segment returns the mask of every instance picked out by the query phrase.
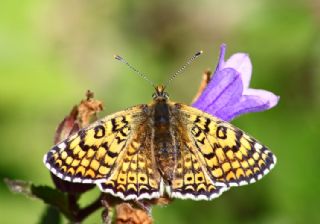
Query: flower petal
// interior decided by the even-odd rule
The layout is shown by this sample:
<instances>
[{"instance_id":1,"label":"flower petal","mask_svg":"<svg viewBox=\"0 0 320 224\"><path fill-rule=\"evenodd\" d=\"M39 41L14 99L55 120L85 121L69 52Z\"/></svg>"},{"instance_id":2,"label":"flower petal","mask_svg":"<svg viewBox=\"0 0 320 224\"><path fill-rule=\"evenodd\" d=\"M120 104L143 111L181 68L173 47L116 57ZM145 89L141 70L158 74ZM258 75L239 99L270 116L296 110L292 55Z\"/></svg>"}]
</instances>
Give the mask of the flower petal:
<instances>
[{"instance_id":1,"label":"flower petal","mask_svg":"<svg viewBox=\"0 0 320 224\"><path fill-rule=\"evenodd\" d=\"M216 69L214 73L216 73L218 71L223 69L224 67L225 61L224 61L226 49L226 44L222 44L220 47L220 51L218 63L216 67Z\"/></svg>"},{"instance_id":2,"label":"flower petal","mask_svg":"<svg viewBox=\"0 0 320 224\"><path fill-rule=\"evenodd\" d=\"M244 90L244 91L243 95L250 95L257 96L262 100L268 101L269 105L270 106L266 109L269 109L277 105L278 101L279 101L280 97L272 93L272 92L260 89L250 89L252 88Z\"/></svg>"},{"instance_id":3,"label":"flower petal","mask_svg":"<svg viewBox=\"0 0 320 224\"><path fill-rule=\"evenodd\" d=\"M224 63L223 68L232 68L239 72L241 75L241 76L243 83L243 88L245 89L249 88L250 80L251 80L252 68L252 64L248 54L242 53L238 53L234 54Z\"/></svg>"},{"instance_id":4,"label":"flower petal","mask_svg":"<svg viewBox=\"0 0 320 224\"><path fill-rule=\"evenodd\" d=\"M210 114L215 115L215 113L228 104L233 104L239 101L243 91L243 87L241 77L239 73L235 70L231 68L227 68L216 72L213 76L210 82L201 95L193 105L191 105L195 107Z\"/></svg>"},{"instance_id":5,"label":"flower petal","mask_svg":"<svg viewBox=\"0 0 320 224\"><path fill-rule=\"evenodd\" d=\"M233 104L229 104L220 110L216 112L216 116L226 121L229 121L240 115L251 112L256 112L263 111L269 109L273 107L278 103L279 97L268 91L255 89L248 89L245 93L250 95L243 95L237 103Z\"/></svg>"}]
</instances>

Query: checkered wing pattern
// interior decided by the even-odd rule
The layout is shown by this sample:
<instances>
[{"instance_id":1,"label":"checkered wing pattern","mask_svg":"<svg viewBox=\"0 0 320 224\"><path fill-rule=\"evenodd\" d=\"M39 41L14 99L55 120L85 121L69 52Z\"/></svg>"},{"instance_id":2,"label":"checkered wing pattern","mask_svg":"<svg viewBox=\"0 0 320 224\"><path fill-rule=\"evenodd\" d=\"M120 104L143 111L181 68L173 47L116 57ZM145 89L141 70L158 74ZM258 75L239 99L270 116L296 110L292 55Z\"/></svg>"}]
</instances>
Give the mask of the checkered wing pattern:
<instances>
[{"instance_id":1,"label":"checkered wing pattern","mask_svg":"<svg viewBox=\"0 0 320 224\"><path fill-rule=\"evenodd\" d=\"M110 193L125 200L134 200L158 198L163 194L163 190L160 189L161 177L159 173L155 162L155 158L151 149L152 147L152 134L150 123L146 122L142 122L137 128L130 143L127 147L126 152L118 163L118 166L108 180L100 183L98 185L101 191Z\"/></svg>"},{"instance_id":2,"label":"checkered wing pattern","mask_svg":"<svg viewBox=\"0 0 320 224\"><path fill-rule=\"evenodd\" d=\"M184 105L183 105L180 111L181 113L181 118L187 126L189 136L192 142L191 150L193 151L195 157L205 169L210 179L215 185L228 187L233 186L245 185L259 180L273 168L276 162L276 157L263 145L253 138L234 126L208 114L194 108Z\"/></svg>"},{"instance_id":3,"label":"checkered wing pattern","mask_svg":"<svg viewBox=\"0 0 320 224\"><path fill-rule=\"evenodd\" d=\"M44 157L44 163L50 170L53 173L64 180L73 182L92 183L107 179L114 171L118 161L121 160L127 149L128 142L130 139L137 115L139 118L142 112L137 106L132 108L106 117L94 123L88 127L71 136L53 147Z\"/></svg>"}]
</instances>

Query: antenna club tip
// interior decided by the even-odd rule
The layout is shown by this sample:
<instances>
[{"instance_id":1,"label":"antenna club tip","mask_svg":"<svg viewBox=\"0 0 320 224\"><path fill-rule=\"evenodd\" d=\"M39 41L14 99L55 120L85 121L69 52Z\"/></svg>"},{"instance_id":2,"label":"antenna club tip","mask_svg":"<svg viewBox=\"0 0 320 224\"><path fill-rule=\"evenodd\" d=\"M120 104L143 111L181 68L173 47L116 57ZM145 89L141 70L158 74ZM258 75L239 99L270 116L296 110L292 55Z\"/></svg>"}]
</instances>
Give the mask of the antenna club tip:
<instances>
[{"instance_id":1,"label":"antenna club tip","mask_svg":"<svg viewBox=\"0 0 320 224\"><path fill-rule=\"evenodd\" d=\"M116 55L113 55L114 59L119 60L123 59L118 55L114 54Z\"/></svg>"},{"instance_id":2,"label":"antenna club tip","mask_svg":"<svg viewBox=\"0 0 320 224\"><path fill-rule=\"evenodd\" d=\"M204 52L201 50L199 51L195 54L195 56L199 56Z\"/></svg>"}]
</instances>

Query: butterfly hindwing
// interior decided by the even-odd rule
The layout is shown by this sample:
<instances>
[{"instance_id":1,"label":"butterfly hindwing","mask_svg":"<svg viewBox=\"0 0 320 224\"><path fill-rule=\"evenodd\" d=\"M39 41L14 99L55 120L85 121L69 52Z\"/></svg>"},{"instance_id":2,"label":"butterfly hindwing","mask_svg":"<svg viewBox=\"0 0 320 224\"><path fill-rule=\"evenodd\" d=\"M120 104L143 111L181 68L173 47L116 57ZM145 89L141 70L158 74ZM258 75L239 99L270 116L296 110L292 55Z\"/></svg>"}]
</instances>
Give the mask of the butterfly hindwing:
<instances>
[{"instance_id":1,"label":"butterfly hindwing","mask_svg":"<svg viewBox=\"0 0 320 224\"><path fill-rule=\"evenodd\" d=\"M192 153L193 150L189 148L188 144L183 144L185 145L180 148L181 152L181 156L177 162L177 168L174 174L174 180L173 178L170 192L172 197L184 199L205 200L210 200L219 196L229 188L221 186L216 186L210 179L207 173L203 168L196 155Z\"/></svg>"},{"instance_id":2,"label":"butterfly hindwing","mask_svg":"<svg viewBox=\"0 0 320 224\"><path fill-rule=\"evenodd\" d=\"M183 119L187 126L188 132L198 158L206 169L211 179L216 185L235 186L243 185L255 182L256 180L260 179L272 169L276 161L275 156L263 145L239 129L230 124L208 114L191 107L182 104L180 112L181 112L181 119Z\"/></svg>"},{"instance_id":3,"label":"butterfly hindwing","mask_svg":"<svg viewBox=\"0 0 320 224\"><path fill-rule=\"evenodd\" d=\"M107 179L112 173L117 163L123 156L128 140L131 136L131 131L135 123L136 117L141 117L142 109L138 106L121 112L111 115L95 122L87 128L81 130L55 146L45 155L44 162L50 171L62 179L73 182L94 183L98 181Z\"/></svg>"},{"instance_id":4,"label":"butterfly hindwing","mask_svg":"<svg viewBox=\"0 0 320 224\"><path fill-rule=\"evenodd\" d=\"M160 187L161 178L156 166L152 153L151 148L152 147L151 128L149 123L144 122L139 124L134 135L130 141L123 156L116 169L109 179L106 181L99 183L99 188L104 192L110 193L125 200L129 200L136 199L134 200L157 198L162 194Z\"/></svg>"}]
</instances>

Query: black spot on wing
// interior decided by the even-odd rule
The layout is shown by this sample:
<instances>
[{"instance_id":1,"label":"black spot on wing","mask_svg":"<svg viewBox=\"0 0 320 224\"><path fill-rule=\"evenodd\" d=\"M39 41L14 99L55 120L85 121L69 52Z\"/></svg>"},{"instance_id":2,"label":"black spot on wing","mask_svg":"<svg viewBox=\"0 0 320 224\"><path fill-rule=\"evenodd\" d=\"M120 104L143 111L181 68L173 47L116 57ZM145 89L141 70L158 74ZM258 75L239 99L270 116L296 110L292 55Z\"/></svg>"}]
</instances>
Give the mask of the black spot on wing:
<instances>
[{"instance_id":1,"label":"black spot on wing","mask_svg":"<svg viewBox=\"0 0 320 224\"><path fill-rule=\"evenodd\" d=\"M197 142L201 143L203 146L205 142L205 137L201 138L203 139L197 139Z\"/></svg>"},{"instance_id":2,"label":"black spot on wing","mask_svg":"<svg viewBox=\"0 0 320 224\"><path fill-rule=\"evenodd\" d=\"M226 139L227 137L227 128L224 126L218 126L216 132L216 136L221 139Z\"/></svg>"},{"instance_id":3,"label":"black spot on wing","mask_svg":"<svg viewBox=\"0 0 320 224\"><path fill-rule=\"evenodd\" d=\"M210 119L206 119L206 121L204 125L204 130L202 130L206 133L208 133L210 131L209 126L211 122Z\"/></svg>"},{"instance_id":4,"label":"black spot on wing","mask_svg":"<svg viewBox=\"0 0 320 224\"><path fill-rule=\"evenodd\" d=\"M216 153L212 152L208 154L203 154L203 155L206 159L210 160L216 155L214 154Z\"/></svg>"},{"instance_id":5,"label":"black spot on wing","mask_svg":"<svg viewBox=\"0 0 320 224\"><path fill-rule=\"evenodd\" d=\"M236 153L238 150L239 152L240 146L232 146L231 148L232 152Z\"/></svg>"},{"instance_id":6,"label":"black spot on wing","mask_svg":"<svg viewBox=\"0 0 320 224\"><path fill-rule=\"evenodd\" d=\"M199 137L201 133L200 129L196 126L194 126L191 131L192 133L195 137Z\"/></svg>"},{"instance_id":7,"label":"black spot on wing","mask_svg":"<svg viewBox=\"0 0 320 224\"><path fill-rule=\"evenodd\" d=\"M82 150L86 152L87 151L90 149L90 146L85 144L84 141L81 141L79 144L79 146Z\"/></svg>"},{"instance_id":8,"label":"black spot on wing","mask_svg":"<svg viewBox=\"0 0 320 224\"><path fill-rule=\"evenodd\" d=\"M116 132L117 130L116 119L114 118L112 119L111 120L112 128L112 132Z\"/></svg>"},{"instance_id":9,"label":"black spot on wing","mask_svg":"<svg viewBox=\"0 0 320 224\"><path fill-rule=\"evenodd\" d=\"M111 152L109 149L107 152L107 155L111 157L112 158L116 157L117 155L118 157L118 153Z\"/></svg>"},{"instance_id":10,"label":"black spot on wing","mask_svg":"<svg viewBox=\"0 0 320 224\"><path fill-rule=\"evenodd\" d=\"M105 127L103 125L99 125L95 127L94 130L95 131L94 138L99 139L105 136Z\"/></svg>"},{"instance_id":11,"label":"black spot on wing","mask_svg":"<svg viewBox=\"0 0 320 224\"><path fill-rule=\"evenodd\" d=\"M127 137L128 136L127 133L124 132L122 128L120 131L120 132L122 136Z\"/></svg>"}]
</instances>

